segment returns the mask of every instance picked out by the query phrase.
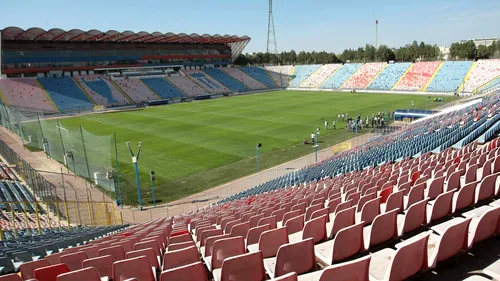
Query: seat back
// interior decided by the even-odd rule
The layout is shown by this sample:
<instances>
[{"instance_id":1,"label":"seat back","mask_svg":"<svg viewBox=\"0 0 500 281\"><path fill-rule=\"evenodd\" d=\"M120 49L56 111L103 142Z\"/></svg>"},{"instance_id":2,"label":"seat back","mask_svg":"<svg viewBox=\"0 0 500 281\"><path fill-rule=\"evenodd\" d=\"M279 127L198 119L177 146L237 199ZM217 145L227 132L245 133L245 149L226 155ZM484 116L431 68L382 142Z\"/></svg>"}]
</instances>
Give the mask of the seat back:
<instances>
[{"instance_id":1,"label":"seat back","mask_svg":"<svg viewBox=\"0 0 500 281\"><path fill-rule=\"evenodd\" d=\"M225 225L224 232L226 234L230 234L230 232L233 226L238 224L242 222L240 219L236 219L234 220L229 222Z\"/></svg>"},{"instance_id":2,"label":"seat back","mask_svg":"<svg viewBox=\"0 0 500 281\"><path fill-rule=\"evenodd\" d=\"M143 241L145 242L141 242L134 244L134 250L139 250L151 248L154 250L157 256L161 256L161 252L157 242L155 241Z\"/></svg>"},{"instance_id":3,"label":"seat back","mask_svg":"<svg viewBox=\"0 0 500 281\"><path fill-rule=\"evenodd\" d=\"M192 241L192 237L191 236L189 233L186 233L172 237L170 237L168 243L170 244L174 244L179 243Z\"/></svg>"},{"instance_id":4,"label":"seat back","mask_svg":"<svg viewBox=\"0 0 500 281\"><path fill-rule=\"evenodd\" d=\"M250 219L249 218L251 228L253 227L258 226L258 224L259 220L265 217L264 214L259 214L257 215L251 216Z\"/></svg>"},{"instance_id":5,"label":"seat back","mask_svg":"<svg viewBox=\"0 0 500 281\"><path fill-rule=\"evenodd\" d=\"M62 274L58 276L57 277L57 281L100 281L101 279L99 273L96 269L92 267L88 267L88 268L81 269Z\"/></svg>"},{"instance_id":6,"label":"seat back","mask_svg":"<svg viewBox=\"0 0 500 281\"><path fill-rule=\"evenodd\" d=\"M40 260L22 263L20 266L20 271L21 275L24 280L33 279L34 277L34 270L38 268L50 266L50 264L47 260L43 259Z\"/></svg>"},{"instance_id":7,"label":"seat back","mask_svg":"<svg viewBox=\"0 0 500 281\"><path fill-rule=\"evenodd\" d=\"M492 174L485 177L484 178L484 175L482 180L477 187L475 202L476 203L477 203L494 195L495 190L495 186L496 180L499 174L498 173L496 174Z\"/></svg>"},{"instance_id":8,"label":"seat back","mask_svg":"<svg viewBox=\"0 0 500 281\"><path fill-rule=\"evenodd\" d=\"M286 226L288 230L288 234L291 234L302 231L302 230L304 226L304 214L303 214L296 217L290 219L285 222L284 226Z\"/></svg>"},{"instance_id":9,"label":"seat back","mask_svg":"<svg viewBox=\"0 0 500 281\"><path fill-rule=\"evenodd\" d=\"M282 221L284 216L286 212L286 209L285 208L281 208L281 209L276 210L271 213L272 216L276 216L276 221L278 222Z\"/></svg>"},{"instance_id":10,"label":"seat back","mask_svg":"<svg viewBox=\"0 0 500 281\"><path fill-rule=\"evenodd\" d=\"M361 222L348 227L343 229L338 232L334 239L334 245L332 250L333 252L332 256L333 262L345 259L352 256L357 253L363 249L363 230L364 224L365 223Z\"/></svg>"},{"instance_id":11,"label":"seat back","mask_svg":"<svg viewBox=\"0 0 500 281\"><path fill-rule=\"evenodd\" d=\"M141 281L155 281L155 280L151 265L147 257L143 256L134 258L121 260L114 263L112 268L113 274L113 281L124 281L130 278L135 278Z\"/></svg>"},{"instance_id":12,"label":"seat back","mask_svg":"<svg viewBox=\"0 0 500 281\"><path fill-rule=\"evenodd\" d=\"M277 220L276 216L269 216L260 219L257 225L258 226L269 224L271 227L272 228L276 228L277 224ZM247 235L245 234L244 236L242 235L244 237Z\"/></svg>"},{"instance_id":13,"label":"seat back","mask_svg":"<svg viewBox=\"0 0 500 281\"><path fill-rule=\"evenodd\" d=\"M431 214L428 214L429 217L427 222L430 223L434 221L442 218L446 216L452 212L452 206L453 196L455 192L455 190L451 190L446 192L439 195L435 200L434 204L432 205L432 209Z\"/></svg>"},{"instance_id":14,"label":"seat back","mask_svg":"<svg viewBox=\"0 0 500 281\"><path fill-rule=\"evenodd\" d=\"M435 199L437 196L443 192L445 178L444 176L442 177L434 178L431 182L428 188L428 192L427 197L431 200Z\"/></svg>"},{"instance_id":15,"label":"seat back","mask_svg":"<svg viewBox=\"0 0 500 281\"><path fill-rule=\"evenodd\" d=\"M416 236L416 237L406 240L397 250L394 257L389 263L389 267L383 280L404 280L421 270L425 270L427 267L427 244L430 233L424 233Z\"/></svg>"},{"instance_id":16,"label":"seat back","mask_svg":"<svg viewBox=\"0 0 500 281\"><path fill-rule=\"evenodd\" d=\"M105 248L103 248L98 251L98 255L100 256L111 255L116 260L114 261L119 261L125 259L125 252L123 247L118 245L116 246L112 246Z\"/></svg>"},{"instance_id":17,"label":"seat back","mask_svg":"<svg viewBox=\"0 0 500 281\"><path fill-rule=\"evenodd\" d=\"M259 250L262 251L262 257L266 258L275 256L280 246L284 245L289 243L287 227L282 227L280 228L273 229L266 231L262 232L260 236L259 242Z\"/></svg>"},{"instance_id":18,"label":"seat back","mask_svg":"<svg viewBox=\"0 0 500 281\"><path fill-rule=\"evenodd\" d=\"M87 254L83 252L75 252L77 253L73 253L66 255L64 255L60 257L60 262L66 264L71 271L82 269L82 262L88 258Z\"/></svg>"},{"instance_id":19,"label":"seat back","mask_svg":"<svg viewBox=\"0 0 500 281\"><path fill-rule=\"evenodd\" d=\"M445 192L450 190L457 189L460 187L460 177L463 172L464 171L454 171L449 177L446 186L443 191L445 191Z\"/></svg>"},{"instance_id":20,"label":"seat back","mask_svg":"<svg viewBox=\"0 0 500 281\"><path fill-rule=\"evenodd\" d=\"M39 281L56 281L57 276L61 274L69 272L70 270L66 264L55 264L57 265L52 265L45 267L38 268L34 270L34 277Z\"/></svg>"},{"instance_id":21,"label":"seat back","mask_svg":"<svg viewBox=\"0 0 500 281\"><path fill-rule=\"evenodd\" d=\"M333 200L329 200L327 207L328 206L329 213L334 213L338 205L341 204L341 197L337 197L339 198L334 198Z\"/></svg>"},{"instance_id":22,"label":"seat back","mask_svg":"<svg viewBox=\"0 0 500 281\"><path fill-rule=\"evenodd\" d=\"M261 281L265 279L265 272L263 262L263 257L261 251L256 251L258 252L244 254L232 257L227 258L222 262L221 276L220 281Z\"/></svg>"},{"instance_id":23,"label":"seat back","mask_svg":"<svg viewBox=\"0 0 500 281\"><path fill-rule=\"evenodd\" d=\"M343 210L347 209L353 206L353 202L352 200L348 200L348 201L341 203L337 206L335 210L335 214L336 214L342 211Z\"/></svg>"},{"instance_id":24,"label":"seat back","mask_svg":"<svg viewBox=\"0 0 500 281\"><path fill-rule=\"evenodd\" d=\"M83 268L92 267L96 268L100 275L102 277L109 276L107 277L112 278L112 266L115 261L114 257L110 255L104 255L106 256L102 256L85 260L81 263Z\"/></svg>"},{"instance_id":25,"label":"seat back","mask_svg":"<svg viewBox=\"0 0 500 281\"><path fill-rule=\"evenodd\" d=\"M90 247L86 247L79 250L79 252L84 252L87 256L89 258L93 258L98 256L98 254L99 248L95 246L88 246Z\"/></svg>"},{"instance_id":26,"label":"seat back","mask_svg":"<svg viewBox=\"0 0 500 281\"><path fill-rule=\"evenodd\" d=\"M134 242L129 240L126 241L116 242L110 245L113 246L122 246L124 250L125 254L126 253L130 251L134 250Z\"/></svg>"},{"instance_id":27,"label":"seat back","mask_svg":"<svg viewBox=\"0 0 500 281\"><path fill-rule=\"evenodd\" d=\"M376 245L389 240L397 236L397 218L398 210L392 210L376 216L373 221L370 231L370 237L369 246Z\"/></svg>"},{"instance_id":28,"label":"seat back","mask_svg":"<svg viewBox=\"0 0 500 281\"><path fill-rule=\"evenodd\" d=\"M406 212L404 219L404 223L401 235L408 232L412 231L420 227L426 223L426 208L428 199L424 199L410 206Z\"/></svg>"},{"instance_id":29,"label":"seat back","mask_svg":"<svg viewBox=\"0 0 500 281\"><path fill-rule=\"evenodd\" d=\"M332 230L329 238L332 238L342 229L355 224L355 220L356 206L354 206L336 213L332 226Z\"/></svg>"},{"instance_id":30,"label":"seat back","mask_svg":"<svg viewBox=\"0 0 500 281\"><path fill-rule=\"evenodd\" d=\"M283 226L286 222L287 221L292 218L296 217L300 215L300 210L294 210L296 211L292 211L285 213L285 214L282 221L283 222L282 224Z\"/></svg>"},{"instance_id":31,"label":"seat back","mask_svg":"<svg viewBox=\"0 0 500 281\"><path fill-rule=\"evenodd\" d=\"M279 249L277 253L276 262L274 272L274 276L278 277L288 273L293 272L300 274L307 272L315 267L314 243L312 239L307 239L299 242L282 245Z\"/></svg>"},{"instance_id":32,"label":"seat back","mask_svg":"<svg viewBox=\"0 0 500 281\"><path fill-rule=\"evenodd\" d=\"M407 210L411 205L412 205L415 203L424 199L424 197L425 183L424 183L417 186L415 186L409 191L408 196L407 205L405 206Z\"/></svg>"},{"instance_id":33,"label":"seat back","mask_svg":"<svg viewBox=\"0 0 500 281\"><path fill-rule=\"evenodd\" d=\"M173 281L171 280L180 281L208 281L206 271L205 264L199 262L194 263L172 269L166 270L161 273L160 277L160 281Z\"/></svg>"},{"instance_id":34,"label":"seat back","mask_svg":"<svg viewBox=\"0 0 500 281\"><path fill-rule=\"evenodd\" d=\"M371 224L373 220L376 216L380 214L380 197L378 197L373 199L366 202L363 207L361 211L361 220L366 224L364 225Z\"/></svg>"},{"instance_id":35,"label":"seat back","mask_svg":"<svg viewBox=\"0 0 500 281\"><path fill-rule=\"evenodd\" d=\"M302 202L297 204L292 207L291 211L298 210L299 210L300 214L305 214L306 208L307 207L307 203L306 202ZM302 198L305 199L307 198Z\"/></svg>"},{"instance_id":36,"label":"seat back","mask_svg":"<svg viewBox=\"0 0 500 281\"><path fill-rule=\"evenodd\" d=\"M313 243L315 244L322 241L322 240L326 239L326 225L328 216L329 215L325 214L324 215L317 218L312 219L306 222L303 231L302 236L302 240L309 238L313 238Z\"/></svg>"},{"instance_id":37,"label":"seat back","mask_svg":"<svg viewBox=\"0 0 500 281\"><path fill-rule=\"evenodd\" d=\"M216 269L221 267L223 262L226 258L244 254L246 252L243 237L233 237L216 241L213 246L211 263L212 269Z\"/></svg>"},{"instance_id":38,"label":"seat back","mask_svg":"<svg viewBox=\"0 0 500 281\"><path fill-rule=\"evenodd\" d=\"M55 265L60 263L60 257L66 253L61 252L59 253L54 253L47 256L45 258L51 265Z\"/></svg>"},{"instance_id":39,"label":"seat back","mask_svg":"<svg viewBox=\"0 0 500 281\"><path fill-rule=\"evenodd\" d=\"M322 208L323 208L324 204L317 204L306 208L305 215L305 219L307 222L310 218L313 212L314 212Z\"/></svg>"},{"instance_id":40,"label":"seat back","mask_svg":"<svg viewBox=\"0 0 500 281\"><path fill-rule=\"evenodd\" d=\"M329 211L328 207L324 208L323 208L314 212L313 213L310 218L310 220L321 217L321 216L326 215L327 217L327 222L329 222Z\"/></svg>"},{"instance_id":41,"label":"seat back","mask_svg":"<svg viewBox=\"0 0 500 281\"><path fill-rule=\"evenodd\" d=\"M367 202L375 198L376 193L372 193L365 195L360 198L357 205L357 212L361 212L362 209Z\"/></svg>"},{"instance_id":42,"label":"seat back","mask_svg":"<svg viewBox=\"0 0 500 281\"><path fill-rule=\"evenodd\" d=\"M171 251L166 252L163 258L163 269L169 269L185 265L199 261L200 257L196 246L192 246L187 248Z\"/></svg>"},{"instance_id":43,"label":"seat back","mask_svg":"<svg viewBox=\"0 0 500 281\"><path fill-rule=\"evenodd\" d=\"M387 188L382 190L380 194L381 199L381 203L387 203L387 201L389 197L393 192L393 186L391 186Z\"/></svg>"},{"instance_id":44,"label":"seat back","mask_svg":"<svg viewBox=\"0 0 500 281\"><path fill-rule=\"evenodd\" d=\"M209 237L206 240L204 257L210 256L212 255L212 251L213 245L217 240L229 238L232 237L228 234L222 234L224 235L220 235Z\"/></svg>"},{"instance_id":45,"label":"seat back","mask_svg":"<svg viewBox=\"0 0 500 281\"><path fill-rule=\"evenodd\" d=\"M441 236L439 240L436 245L429 244L429 247L433 247L434 249L432 256L429 257L429 267L434 268L437 262L443 261L459 253L462 249L466 250L468 246L468 229L471 219L472 218L468 218L460 221L448 227Z\"/></svg>"},{"instance_id":46,"label":"seat back","mask_svg":"<svg viewBox=\"0 0 500 281\"><path fill-rule=\"evenodd\" d=\"M148 259L151 265L157 269L160 269L159 264L157 256L152 248L147 248L149 249L143 249L135 251L131 251L126 254L126 259L129 259L142 256L146 256Z\"/></svg>"},{"instance_id":47,"label":"seat back","mask_svg":"<svg viewBox=\"0 0 500 281\"><path fill-rule=\"evenodd\" d=\"M462 209L466 208L470 206L474 203L474 197L476 189L478 182L472 182L465 185L465 186L458 190L456 199L454 201L453 207L452 211L455 212Z\"/></svg>"},{"instance_id":48,"label":"seat back","mask_svg":"<svg viewBox=\"0 0 500 281\"><path fill-rule=\"evenodd\" d=\"M468 229L471 234L469 237L469 249L474 244L478 242L482 241L492 236L496 231L498 226L498 222L500 213L500 206L488 210L483 213L478 219L477 224L471 224L472 229Z\"/></svg>"},{"instance_id":49,"label":"seat back","mask_svg":"<svg viewBox=\"0 0 500 281\"><path fill-rule=\"evenodd\" d=\"M181 243L171 244L168 246L167 251L171 251L178 250L186 248L193 246L196 246L196 243L193 241L189 241L191 242L185 242ZM222 229L221 232L222 234Z\"/></svg>"},{"instance_id":50,"label":"seat back","mask_svg":"<svg viewBox=\"0 0 500 281\"><path fill-rule=\"evenodd\" d=\"M319 281L341 281L345 280L354 281L369 281L369 269L371 257L370 255L351 261L333 265L326 267L322 272Z\"/></svg>"},{"instance_id":51,"label":"seat back","mask_svg":"<svg viewBox=\"0 0 500 281\"><path fill-rule=\"evenodd\" d=\"M14 273L10 274L8 274L0 276L0 281L23 281L23 280L18 274Z\"/></svg>"},{"instance_id":52,"label":"seat back","mask_svg":"<svg viewBox=\"0 0 500 281\"><path fill-rule=\"evenodd\" d=\"M247 247L249 245L258 243L259 241L260 236L263 232L271 229L270 225L261 225L263 226L259 226L252 228L250 228L247 234L246 239L246 243Z\"/></svg>"},{"instance_id":53,"label":"seat back","mask_svg":"<svg viewBox=\"0 0 500 281\"><path fill-rule=\"evenodd\" d=\"M472 182L476 181L477 179L477 170L479 167L479 165L477 164L476 164L469 166L469 167L466 171L465 178L465 182L466 184Z\"/></svg>"}]
</instances>

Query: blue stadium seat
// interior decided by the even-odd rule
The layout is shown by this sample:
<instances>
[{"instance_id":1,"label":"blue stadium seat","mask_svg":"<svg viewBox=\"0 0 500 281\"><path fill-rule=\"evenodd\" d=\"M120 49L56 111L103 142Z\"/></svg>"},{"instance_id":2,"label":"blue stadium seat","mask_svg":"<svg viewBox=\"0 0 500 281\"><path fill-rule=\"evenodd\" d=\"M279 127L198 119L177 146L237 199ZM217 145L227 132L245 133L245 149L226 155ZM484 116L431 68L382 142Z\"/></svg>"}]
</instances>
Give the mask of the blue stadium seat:
<instances>
[{"instance_id":1,"label":"blue stadium seat","mask_svg":"<svg viewBox=\"0 0 500 281\"><path fill-rule=\"evenodd\" d=\"M347 63L341 67L329 78L321 85L321 88L328 89L337 89L345 83L363 64L359 63L351 63L347 64Z\"/></svg>"},{"instance_id":2,"label":"blue stadium seat","mask_svg":"<svg viewBox=\"0 0 500 281\"><path fill-rule=\"evenodd\" d=\"M289 87L293 88L297 88L303 81L321 67L321 65L299 65L295 66L294 71L292 75L292 79L290 82Z\"/></svg>"},{"instance_id":3,"label":"blue stadium seat","mask_svg":"<svg viewBox=\"0 0 500 281\"><path fill-rule=\"evenodd\" d=\"M142 81L152 90L162 98L165 99L169 99L180 98L184 97L184 94L178 90L175 86L165 79L163 78L143 78Z\"/></svg>"},{"instance_id":4,"label":"blue stadium seat","mask_svg":"<svg viewBox=\"0 0 500 281\"><path fill-rule=\"evenodd\" d=\"M118 104L119 102L113 97L112 92L108 85L105 81L103 81L101 77L97 77L97 79L95 80L88 80L82 77L82 81L95 92L106 98L110 104Z\"/></svg>"},{"instance_id":5,"label":"blue stadium seat","mask_svg":"<svg viewBox=\"0 0 500 281\"><path fill-rule=\"evenodd\" d=\"M431 82L427 88L427 91L432 92L452 92L458 90L466 75L472 65L473 61L446 61L438 71Z\"/></svg>"},{"instance_id":6,"label":"blue stadium seat","mask_svg":"<svg viewBox=\"0 0 500 281\"><path fill-rule=\"evenodd\" d=\"M272 79L268 73L264 68L260 67L244 67L240 69L252 77L265 85L270 88L276 88L277 86Z\"/></svg>"},{"instance_id":7,"label":"blue stadium seat","mask_svg":"<svg viewBox=\"0 0 500 281\"><path fill-rule=\"evenodd\" d=\"M39 81L45 89L60 111L64 111L82 109L91 109L95 106L89 99L85 93L75 84L74 80L70 77L62 77L58 78L47 77L43 78L38 78Z\"/></svg>"},{"instance_id":8,"label":"blue stadium seat","mask_svg":"<svg viewBox=\"0 0 500 281\"><path fill-rule=\"evenodd\" d=\"M391 90L392 88L411 65L411 63L395 63L391 64L388 64L386 68L367 86L367 89L376 90Z\"/></svg>"},{"instance_id":9,"label":"blue stadium seat","mask_svg":"<svg viewBox=\"0 0 500 281\"><path fill-rule=\"evenodd\" d=\"M241 82L224 72L219 69L214 68L212 69L205 69L205 72L212 77L217 80L225 86L231 90L235 92L239 92L248 91L249 89L248 87ZM207 84L209 82L208 78L207 80Z\"/></svg>"}]
</instances>

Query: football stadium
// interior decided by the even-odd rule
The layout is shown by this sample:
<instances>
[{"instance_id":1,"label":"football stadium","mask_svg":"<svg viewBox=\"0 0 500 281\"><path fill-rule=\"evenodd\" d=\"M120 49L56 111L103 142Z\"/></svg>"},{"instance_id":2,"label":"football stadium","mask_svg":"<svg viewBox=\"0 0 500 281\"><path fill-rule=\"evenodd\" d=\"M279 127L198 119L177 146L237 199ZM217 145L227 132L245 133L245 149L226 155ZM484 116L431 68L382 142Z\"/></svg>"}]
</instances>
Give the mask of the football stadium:
<instances>
[{"instance_id":1,"label":"football stadium","mask_svg":"<svg viewBox=\"0 0 500 281\"><path fill-rule=\"evenodd\" d=\"M238 35L224 35L224 28L209 34L141 31L0 26L0 281L36 280L41 281L137 281L390 280L500 280L500 38L465 40L444 48L416 41L398 49L378 44L379 21L375 14L376 42L357 49L345 49L344 53L277 51L272 2L268 3L268 14L267 48L265 53L246 52L257 27L247 27Z\"/></svg>"}]
</instances>

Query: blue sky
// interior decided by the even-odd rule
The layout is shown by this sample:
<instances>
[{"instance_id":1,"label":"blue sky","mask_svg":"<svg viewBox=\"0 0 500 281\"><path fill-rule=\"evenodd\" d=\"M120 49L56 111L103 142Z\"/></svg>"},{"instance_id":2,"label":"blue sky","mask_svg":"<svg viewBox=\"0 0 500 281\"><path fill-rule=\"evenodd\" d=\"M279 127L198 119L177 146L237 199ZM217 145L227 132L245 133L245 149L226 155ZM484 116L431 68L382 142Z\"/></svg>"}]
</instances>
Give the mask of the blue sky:
<instances>
[{"instance_id":1,"label":"blue sky","mask_svg":"<svg viewBox=\"0 0 500 281\"><path fill-rule=\"evenodd\" d=\"M359 0L351 1L319 0L274 0L274 15L278 50L297 50L341 52L344 48L356 48L367 43L375 44L375 29L373 17L374 11L379 19L379 43L397 47L415 40L441 45L448 45L452 42L464 39L488 37L500 37L500 0ZM183 0L145 0L98 1L94 0L13 0L1 2L0 29L9 26L18 26L22 28L37 27L48 29L56 27L66 29L78 28L83 29L147 31L196 33L249 35L252 39L245 52L265 51L267 34L268 0Z\"/></svg>"}]
</instances>

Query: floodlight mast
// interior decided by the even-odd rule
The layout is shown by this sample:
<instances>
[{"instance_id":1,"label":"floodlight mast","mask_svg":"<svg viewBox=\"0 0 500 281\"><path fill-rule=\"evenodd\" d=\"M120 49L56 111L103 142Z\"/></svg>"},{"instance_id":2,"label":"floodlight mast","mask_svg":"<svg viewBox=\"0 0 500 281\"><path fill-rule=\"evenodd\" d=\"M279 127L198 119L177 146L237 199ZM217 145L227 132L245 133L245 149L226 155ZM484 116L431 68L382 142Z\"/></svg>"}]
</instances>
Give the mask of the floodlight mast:
<instances>
[{"instance_id":1,"label":"floodlight mast","mask_svg":"<svg viewBox=\"0 0 500 281\"><path fill-rule=\"evenodd\" d=\"M126 143L132 156L132 163L134 164L136 176L136 181L138 197L138 210L142 210L142 199L140 185L139 173L138 162L140 154L142 147L142 142L139 142L137 157L135 155L131 148L130 143L128 140Z\"/></svg>"}]
</instances>

